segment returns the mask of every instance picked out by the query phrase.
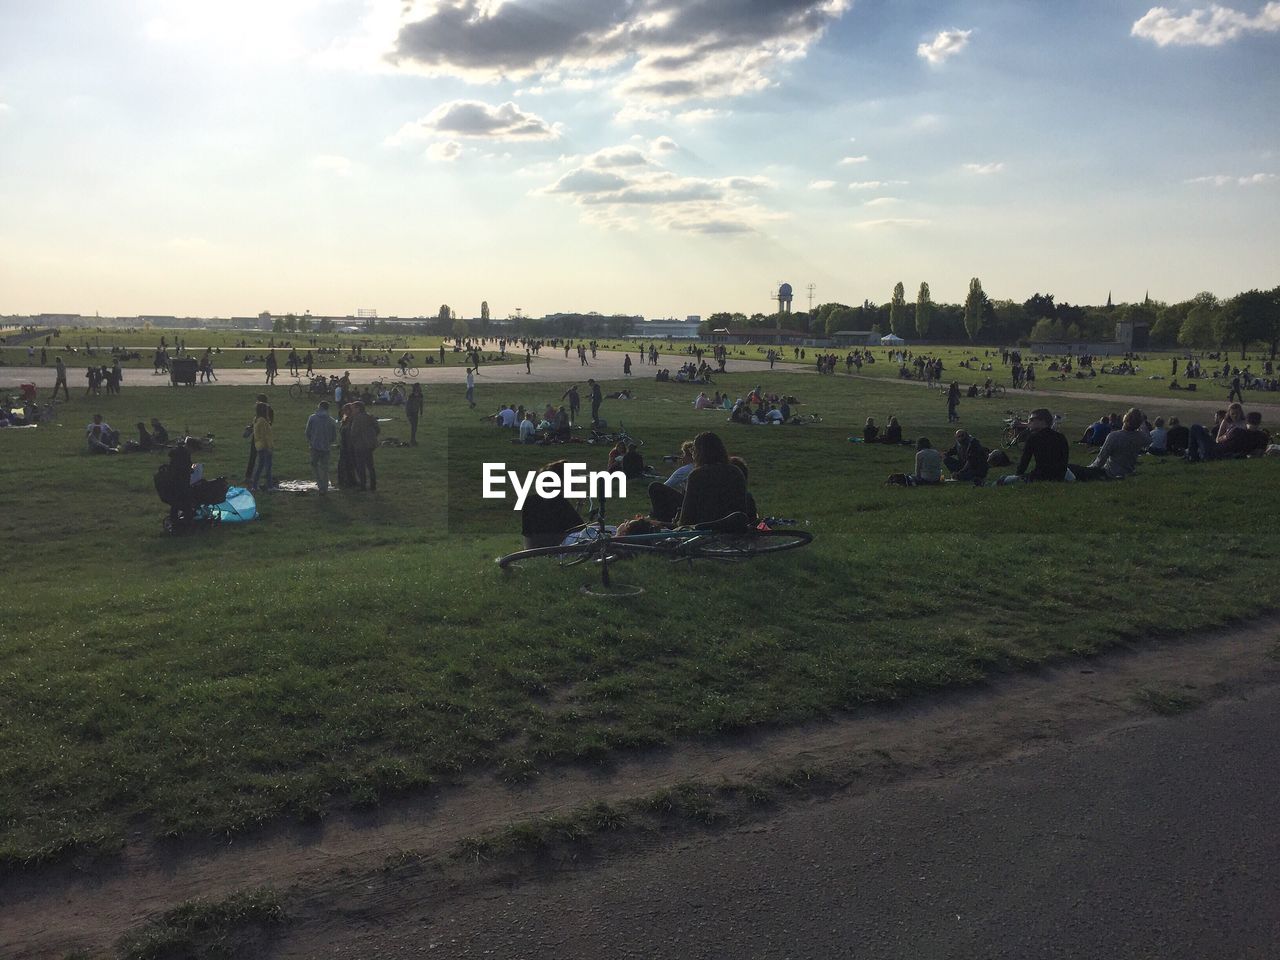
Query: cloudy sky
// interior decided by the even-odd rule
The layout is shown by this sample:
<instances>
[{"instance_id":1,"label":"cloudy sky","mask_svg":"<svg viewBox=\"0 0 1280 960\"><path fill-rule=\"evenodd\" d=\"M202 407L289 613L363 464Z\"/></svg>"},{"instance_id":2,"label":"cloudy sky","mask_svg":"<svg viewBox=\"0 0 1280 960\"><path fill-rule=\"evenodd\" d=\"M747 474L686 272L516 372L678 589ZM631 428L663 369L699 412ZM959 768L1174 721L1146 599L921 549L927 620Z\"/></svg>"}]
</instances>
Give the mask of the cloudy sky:
<instances>
[{"instance_id":1,"label":"cloudy sky","mask_svg":"<svg viewBox=\"0 0 1280 960\"><path fill-rule=\"evenodd\" d=\"M434 314L443 301L468 316L487 298L495 315L575 310L685 316L725 309L767 312L775 283L816 284L816 301L885 301L899 279L911 290L927 279L937 300L961 300L972 275L996 298L1051 292L1071 302L1185 297L1205 288L1223 295L1280 281L1280 3L1158 7L1122 0L1034 3L1018 0L95 0L0 0L0 313L46 311L205 314L376 309L384 316Z\"/></svg>"}]
</instances>

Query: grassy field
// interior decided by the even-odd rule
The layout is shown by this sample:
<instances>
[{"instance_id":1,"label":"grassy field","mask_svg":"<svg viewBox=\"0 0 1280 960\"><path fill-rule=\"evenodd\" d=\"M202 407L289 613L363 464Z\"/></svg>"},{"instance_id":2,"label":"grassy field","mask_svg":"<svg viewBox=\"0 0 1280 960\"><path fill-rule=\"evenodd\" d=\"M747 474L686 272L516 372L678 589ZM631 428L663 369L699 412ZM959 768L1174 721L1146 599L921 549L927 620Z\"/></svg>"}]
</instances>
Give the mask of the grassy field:
<instances>
[{"instance_id":1,"label":"grassy field","mask_svg":"<svg viewBox=\"0 0 1280 960\"><path fill-rule=\"evenodd\" d=\"M247 450L241 435L258 388L138 392L64 405L62 426L0 433L0 535L8 577L0 633L0 864L10 867L116 848L134 827L155 838L241 831L284 817L306 819L428 789L434 781L484 767L517 782L569 761L605 762L617 751L765 724L789 723L953 684L971 683L998 669L1093 653L1121 641L1146 641L1255 615L1280 605L1280 558L1267 538L1280 497L1277 461L1213 463L1149 462L1126 483L996 488L885 488L886 474L910 469L912 450L847 443L867 416L899 415L908 433L944 445L950 433L941 397L923 390L848 378L775 375L770 385L796 394L826 421L819 427L733 427L688 405L697 389L637 380L635 402L605 401L604 416L643 436L651 460L701 430L715 427L752 466L752 489L765 513L796 518L817 536L810 548L745 565L677 567L634 559L615 575L647 591L637 599L598 600L577 593L591 571L500 572L492 559L519 547L518 517L500 505L459 502L457 476L491 459L523 467L568 454L599 464L597 448L518 448L466 406L459 389L430 389L420 447L380 450L378 494L263 495L260 522L176 539L162 535L152 455L90 457L82 452L82 427L96 408L119 428L156 415L172 429L217 435L207 472L240 477ZM302 428L311 405L291 402L276 389L276 478L307 477ZM563 385L486 386L481 401L545 405ZM990 443L997 436L1005 404L965 401L962 423ZM1057 402L1071 436L1097 414L1095 401ZM632 485L627 510L645 507L643 487ZM746 392L751 377L727 377L730 392ZM402 420L389 421L383 436L408 436Z\"/></svg>"}]
</instances>

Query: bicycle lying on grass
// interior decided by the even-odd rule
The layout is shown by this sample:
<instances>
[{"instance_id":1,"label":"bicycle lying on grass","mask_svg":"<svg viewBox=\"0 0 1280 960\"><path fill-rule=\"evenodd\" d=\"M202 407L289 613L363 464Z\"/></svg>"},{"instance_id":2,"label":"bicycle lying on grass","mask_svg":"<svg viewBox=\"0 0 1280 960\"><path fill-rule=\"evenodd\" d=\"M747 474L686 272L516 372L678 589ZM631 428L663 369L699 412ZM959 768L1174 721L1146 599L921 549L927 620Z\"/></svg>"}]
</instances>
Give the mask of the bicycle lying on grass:
<instances>
[{"instance_id":1,"label":"bicycle lying on grass","mask_svg":"<svg viewBox=\"0 0 1280 960\"><path fill-rule=\"evenodd\" d=\"M640 594L644 589L611 583L610 566L625 557L656 556L672 561L715 560L725 562L738 562L762 555L792 550L810 544L814 535L802 530L761 528L752 526L745 514L735 513L712 523L651 533L618 536L606 527L601 509L594 520L575 531L582 539L571 543L522 550L496 559L499 568L573 567L584 563L598 564L602 576L599 590L583 585L581 593L599 596L627 596Z\"/></svg>"}]
</instances>

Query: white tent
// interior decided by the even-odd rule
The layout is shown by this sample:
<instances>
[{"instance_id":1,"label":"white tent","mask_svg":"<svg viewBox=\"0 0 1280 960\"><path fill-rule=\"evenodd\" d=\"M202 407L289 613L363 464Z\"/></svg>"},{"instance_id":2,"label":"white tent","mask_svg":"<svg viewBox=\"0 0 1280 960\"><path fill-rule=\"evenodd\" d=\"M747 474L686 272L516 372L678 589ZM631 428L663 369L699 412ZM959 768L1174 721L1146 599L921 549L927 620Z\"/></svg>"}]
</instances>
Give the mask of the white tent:
<instances>
[{"instance_id":1,"label":"white tent","mask_svg":"<svg viewBox=\"0 0 1280 960\"><path fill-rule=\"evenodd\" d=\"M890 333L880 339L881 345L890 346L898 346L903 345L907 342L902 338L894 334Z\"/></svg>"}]
</instances>

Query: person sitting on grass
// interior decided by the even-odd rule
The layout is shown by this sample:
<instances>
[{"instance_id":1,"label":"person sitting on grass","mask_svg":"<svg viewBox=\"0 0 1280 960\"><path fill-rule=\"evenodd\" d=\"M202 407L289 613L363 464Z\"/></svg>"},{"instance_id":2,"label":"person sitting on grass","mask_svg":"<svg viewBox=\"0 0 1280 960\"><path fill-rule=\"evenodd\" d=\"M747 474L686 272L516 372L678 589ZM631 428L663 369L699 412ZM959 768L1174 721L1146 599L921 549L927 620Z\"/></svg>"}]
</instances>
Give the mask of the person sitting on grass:
<instances>
[{"instance_id":1,"label":"person sitting on grass","mask_svg":"<svg viewBox=\"0 0 1280 960\"><path fill-rule=\"evenodd\" d=\"M1199 462L1203 460L1230 459L1264 453L1270 440L1269 435L1261 429L1261 412L1254 410L1244 418L1244 423L1219 432L1220 439L1213 441L1210 434L1203 426L1196 424L1190 428L1190 441L1186 456L1187 462Z\"/></svg>"},{"instance_id":2,"label":"person sitting on grass","mask_svg":"<svg viewBox=\"0 0 1280 960\"><path fill-rule=\"evenodd\" d=\"M643 457L638 450L637 444L631 443L626 446L625 453L618 459L618 468L629 480L640 478L646 474L646 468Z\"/></svg>"},{"instance_id":3,"label":"person sitting on grass","mask_svg":"<svg viewBox=\"0 0 1280 960\"><path fill-rule=\"evenodd\" d=\"M91 423L87 426L85 436L89 453L106 453L113 454L118 453L119 435L104 420L100 413L94 413Z\"/></svg>"},{"instance_id":4,"label":"person sitting on grass","mask_svg":"<svg viewBox=\"0 0 1280 960\"><path fill-rule=\"evenodd\" d=\"M937 485L942 483L943 457L941 452L932 447L931 441L926 437L919 437L916 443L915 467L910 479L911 485Z\"/></svg>"},{"instance_id":5,"label":"person sitting on grass","mask_svg":"<svg viewBox=\"0 0 1280 960\"><path fill-rule=\"evenodd\" d=\"M650 484L648 490L651 506L651 514L655 519L665 523L671 523L679 512L682 504L688 477L694 468L693 455L693 440L686 440L681 445L681 452L678 458L676 468L665 481Z\"/></svg>"},{"instance_id":6,"label":"person sitting on grass","mask_svg":"<svg viewBox=\"0 0 1280 960\"><path fill-rule=\"evenodd\" d=\"M879 435L879 429L876 425L874 418L868 416L863 431L863 442L867 444L876 443Z\"/></svg>"},{"instance_id":7,"label":"person sitting on grass","mask_svg":"<svg viewBox=\"0 0 1280 960\"><path fill-rule=\"evenodd\" d=\"M979 482L985 479L989 469L988 458L989 453L977 439L964 430L957 430L955 434L955 444L943 457L944 466L952 473L952 479L961 482Z\"/></svg>"},{"instance_id":8,"label":"person sitting on grass","mask_svg":"<svg viewBox=\"0 0 1280 960\"><path fill-rule=\"evenodd\" d=\"M519 428L519 438L521 443L526 444L532 444L536 442L537 427L535 421L534 414L530 411L521 422Z\"/></svg>"},{"instance_id":9,"label":"person sitting on grass","mask_svg":"<svg viewBox=\"0 0 1280 960\"><path fill-rule=\"evenodd\" d=\"M1079 443L1085 445L1097 447L1101 447L1112 427L1109 416L1105 414L1087 428Z\"/></svg>"},{"instance_id":10,"label":"person sitting on grass","mask_svg":"<svg viewBox=\"0 0 1280 960\"><path fill-rule=\"evenodd\" d=\"M1031 412L1028 422L1029 431L1015 477L1024 481L1040 481L1061 482L1066 479L1070 449L1066 438L1052 427L1053 417L1049 409L1039 408Z\"/></svg>"},{"instance_id":11,"label":"person sitting on grass","mask_svg":"<svg viewBox=\"0 0 1280 960\"><path fill-rule=\"evenodd\" d=\"M521 524L524 549L559 545L572 530L583 525L583 519L562 492L552 497L541 497L535 484L530 490L521 512ZM563 479L559 489L564 490L566 461L560 460L547 464L542 472L558 474Z\"/></svg>"},{"instance_id":12,"label":"person sitting on grass","mask_svg":"<svg viewBox=\"0 0 1280 960\"><path fill-rule=\"evenodd\" d=\"M1095 460L1086 467L1070 467L1077 480L1084 481L1098 479L1122 479L1136 472L1138 458L1148 445L1148 437L1141 431L1142 413L1133 408L1125 414L1120 429L1109 431Z\"/></svg>"},{"instance_id":13,"label":"person sitting on grass","mask_svg":"<svg viewBox=\"0 0 1280 960\"><path fill-rule=\"evenodd\" d=\"M1189 445L1189 428L1181 424L1179 417L1171 417L1168 422L1166 445L1169 453L1175 456L1181 456L1185 454Z\"/></svg>"},{"instance_id":14,"label":"person sitting on grass","mask_svg":"<svg viewBox=\"0 0 1280 960\"><path fill-rule=\"evenodd\" d=\"M150 451L156 448L153 437L147 430L145 422L139 422L135 425L138 432L137 440L127 440L122 447L120 452L141 452Z\"/></svg>"},{"instance_id":15,"label":"person sitting on grass","mask_svg":"<svg viewBox=\"0 0 1280 960\"><path fill-rule=\"evenodd\" d=\"M713 522L735 513L750 515L752 509L748 494L746 477L740 468L731 463L723 441L714 433L708 431L697 435L693 442L693 469L688 476L684 498L675 522L679 526L695 526Z\"/></svg>"},{"instance_id":16,"label":"person sitting on grass","mask_svg":"<svg viewBox=\"0 0 1280 960\"><path fill-rule=\"evenodd\" d=\"M1155 456L1165 456L1169 453L1168 442L1168 431L1165 426L1165 420L1161 417L1157 417L1150 432L1148 452Z\"/></svg>"},{"instance_id":17,"label":"person sitting on grass","mask_svg":"<svg viewBox=\"0 0 1280 960\"><path fill-rule=\"evenodd\" d=\"M896 417L891 415L888 420L884 433L878 441L883 444L894 445L901 445L903 441L903 431L899 422Z\"/></svg>"}]
</instances>

